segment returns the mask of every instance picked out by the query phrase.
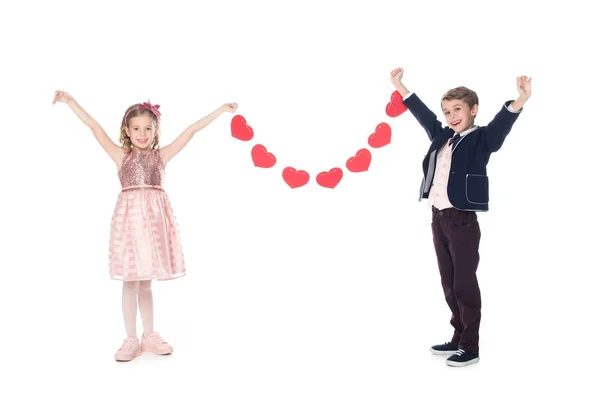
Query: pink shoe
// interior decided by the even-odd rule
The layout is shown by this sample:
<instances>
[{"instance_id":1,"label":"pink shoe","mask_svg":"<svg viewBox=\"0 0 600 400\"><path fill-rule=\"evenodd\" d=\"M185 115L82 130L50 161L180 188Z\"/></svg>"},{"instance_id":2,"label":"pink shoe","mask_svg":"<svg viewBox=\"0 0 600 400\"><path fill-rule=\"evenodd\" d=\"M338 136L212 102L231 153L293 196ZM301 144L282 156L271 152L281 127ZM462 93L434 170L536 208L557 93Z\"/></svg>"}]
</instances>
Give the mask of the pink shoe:
<instances>
[{"instance_id":1,"label":"pink shoe","mask_svg":"<svg viewBox=\"0 0 600 400\"><path fill-rule=\"evenodd\" d=\"M157 332L153 332L146 336L145 333L142 338L141 347L142 351L147 352L151 352L155 354L164 355L169 354L173 352L173 347L163 340L161 336Z\"/></svg>"},{"instance_id":2,"label":"pink shoe","mask_svg":"<svg viewBox=\"0 0 600 400\"><path fill-rule=\"evenodd\" d=\"M115 358L116 361L131 361L136 357L141 355L142 350L139 342L137 338L128 338L124 340L122 345L116 353Z\"/></svg>"}]
</instances>

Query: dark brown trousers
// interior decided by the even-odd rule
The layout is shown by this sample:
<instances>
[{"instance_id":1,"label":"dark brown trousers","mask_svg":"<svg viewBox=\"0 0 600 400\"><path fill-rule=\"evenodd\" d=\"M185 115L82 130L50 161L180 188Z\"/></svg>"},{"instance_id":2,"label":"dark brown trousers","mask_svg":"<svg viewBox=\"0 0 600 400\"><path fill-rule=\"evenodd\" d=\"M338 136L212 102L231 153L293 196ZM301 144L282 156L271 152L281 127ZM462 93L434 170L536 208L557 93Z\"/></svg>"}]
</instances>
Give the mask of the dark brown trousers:
<instances>
[{"instance_id":1,"label":"dark brown trousers","mask_svg":"<svg viewBox=\"0 0 600 400\"><path fill-rule=\"evenodd\" d=\"M479 262L479 246L481 234L476 212L470 211L461 211L453 208L441 210L432 207L432 228L433 240L446 301L452 313L450 322L454 329L454 334L451 341L456 344L462 349L479 354L479 331L481 315L481 297L476 273Z\"/></svg>"}]
</instances>

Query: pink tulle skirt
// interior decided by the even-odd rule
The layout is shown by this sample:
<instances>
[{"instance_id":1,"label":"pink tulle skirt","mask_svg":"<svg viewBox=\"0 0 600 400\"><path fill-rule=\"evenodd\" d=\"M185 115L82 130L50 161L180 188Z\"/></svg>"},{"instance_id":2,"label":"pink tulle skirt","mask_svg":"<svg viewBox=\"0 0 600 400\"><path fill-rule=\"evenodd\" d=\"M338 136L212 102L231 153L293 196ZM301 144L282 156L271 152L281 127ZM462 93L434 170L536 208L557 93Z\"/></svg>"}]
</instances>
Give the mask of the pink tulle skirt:
<instances>
[{"instance_id":1,"label":"pink tulle skirt","mask_svg":"<svg viewBox=\"0 0 600 400\"><path fill-rule=\"evenodd\" d=\"M151 188L137 188L123 190L119 195L112 219L109 250L109 267L111 279L127 281L150 280L169 280L185 275L185 265L177 223L167 194L161 189Z\"/></svg>"}]
</instances>

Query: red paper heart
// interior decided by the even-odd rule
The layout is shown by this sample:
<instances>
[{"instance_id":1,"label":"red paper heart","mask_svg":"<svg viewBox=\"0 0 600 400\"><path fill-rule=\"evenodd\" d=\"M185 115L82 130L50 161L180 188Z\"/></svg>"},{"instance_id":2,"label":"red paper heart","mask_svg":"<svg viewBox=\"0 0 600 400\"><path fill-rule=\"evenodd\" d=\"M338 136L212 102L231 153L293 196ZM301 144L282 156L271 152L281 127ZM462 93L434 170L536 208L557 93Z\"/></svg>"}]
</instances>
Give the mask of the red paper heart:
<instances>
[{"instance_id":1,"label":"red paper heart","mask_svg":"<svg viewBox=\"0 0 600 400\"><path fill-rule=\"evenodd\" d=\"M341 180L343 176L343 171L339 168L333 168L326 172L322 172L317 175L316 180L319 185L323 187L334 189Z\"/></svg>"},{"instance_id":2,"label":"red paper heart","mask_svg":"<svg viewBox=\"0 0 600 400\"><path fill-rule=\"evenodd\" d=\"M380 123L376 128L374 133L370 135L368 139L368 143L371 147L375 148L379 148L387 145L391 143L391 130L390 126L386 123Z\"/></svg>"},{"instance_id":3,"label":"red paper heart","mask_svg":"<svg viewBox=\"0 0 600 400\"><path fill-rule=\"evenodd\" d=\"M261 168L269 168L273 167L276 163L276 157L271 153L267 152L265 146L258 144L252 148L251 153L254 165Z\"/></svg>"},{"instance_id":4,"label":"red paper heart","mask_svg":"<svg viewBox=\"0 0 600 400\"><path fill-rule=\"evenodd\" d=\"M310 178L309 174L305 171L301 170L297 170L291 167L287 167L283 170L282 175L284 180L292 189L297 188L303 186L307 184Z\"/></svg>"},{"instance_id":5,"label":"red paper heart","mask_svg":"<svg viewBox=\"0 0 600 400\"><path fill-rule=\"evenodd\" d=\"M407 109L403 102L403 98L398 91L394 91L391 96L391 100L386 106L386 114L390 117L396 117L404 113Z\"/></svg>"},{"instance_id":6,"label":"red paper heart","mask_svg":"<svg viewBox=\"0 0 600 400\"><path fill-rule=\"evenodd\" d=\"M362 172L367 171L370 165L372 158L370 151L367 149L362 149L358 151L357 150L356 155L348 159L346 165L347 169L351 172Z\"/></svg>"},{"instance_id":7,"label":"red paper heart","mask_svg":"<svg viewBox=\"0 0 600 400\"><path fill-rule=\"evenodd\" d=\"M244 117L240 115L237 115L232 118L231 123L231 133L234 138L244 141L249 141L254 137L254 133L252 127L248 126Z\"/></svg>"}]
</instances>

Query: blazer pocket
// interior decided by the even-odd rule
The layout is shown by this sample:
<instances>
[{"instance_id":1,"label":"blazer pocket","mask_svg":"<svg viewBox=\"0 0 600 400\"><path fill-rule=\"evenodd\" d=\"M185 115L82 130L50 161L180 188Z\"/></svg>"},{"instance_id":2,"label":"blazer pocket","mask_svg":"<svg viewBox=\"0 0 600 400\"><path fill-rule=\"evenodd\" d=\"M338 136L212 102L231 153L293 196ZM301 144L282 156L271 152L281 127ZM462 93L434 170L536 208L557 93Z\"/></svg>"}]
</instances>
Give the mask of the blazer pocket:
<instances>
[{"instance_id":1,"label":"blazer pocket","mask_svg":"<svg viewBox=\"0 0 600 400\"><path fill-rule=\"evenodd\" d=\"M471 174L466 174L466 197L468 202L474 204L487 204L489 200L489 183L487 175Z\"/></svg>"}]
</instances>

